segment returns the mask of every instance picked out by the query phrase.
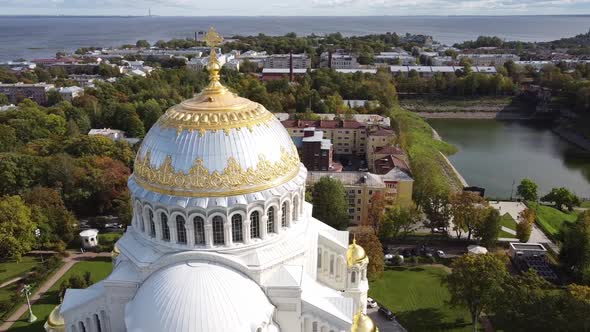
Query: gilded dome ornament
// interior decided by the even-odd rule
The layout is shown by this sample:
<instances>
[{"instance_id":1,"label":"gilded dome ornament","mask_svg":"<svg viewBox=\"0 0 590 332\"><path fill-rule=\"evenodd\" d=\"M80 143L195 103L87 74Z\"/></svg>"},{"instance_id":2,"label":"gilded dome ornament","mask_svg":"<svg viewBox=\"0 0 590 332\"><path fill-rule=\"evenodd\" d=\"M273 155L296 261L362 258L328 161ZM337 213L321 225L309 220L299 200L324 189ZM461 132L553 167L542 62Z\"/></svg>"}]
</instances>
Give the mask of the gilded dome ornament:
<instances>
[{"instance_id":1,"label":"gilded dome ornament","mask_svg":"<svg viewBox=\"0 0 590 332\"><path fill-rule=\"evenodd\" d=\"M360 307L358 311L353 318L353 322L351 332L379 332L378 328L370 317L363 313Z\"/></svg>"},{"instance_id":2,"label":"gilded dome ornament","mask_svg":"<svg viewBox=\"0 0 590 332\"><path fill-rule=\"evenodd\" d=\"M353 238L353 243L349 245L346 256L348 266L350 267L356 264L364 263L365 261L368 262L368 258L364 249L361 245L356 244L356 238Z\"/></svg>"}]
</instances>

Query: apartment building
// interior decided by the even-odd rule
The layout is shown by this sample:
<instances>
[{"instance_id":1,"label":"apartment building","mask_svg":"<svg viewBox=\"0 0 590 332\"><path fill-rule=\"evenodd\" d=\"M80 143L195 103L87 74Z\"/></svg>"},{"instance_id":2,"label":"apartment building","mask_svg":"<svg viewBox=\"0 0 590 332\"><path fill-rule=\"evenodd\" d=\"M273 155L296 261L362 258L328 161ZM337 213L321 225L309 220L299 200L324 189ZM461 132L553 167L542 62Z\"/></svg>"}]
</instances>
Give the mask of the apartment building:
<instances>
[{"instance_id":1,"label":"apartment building","mask_svg":"<svg viewBox=\"0 0 590 332\"><path fill-rule=\"evenodd\" d=\"M8 98L9 102L13 104L17 104L23 100L28 98L34 101L39 104L45 104L47 101L47 93L56 87L52 84L41 83L31 84L26 84L21 82L13 84L2 84L0 81L0 93L5 94Z\"/></svg>"},{"instance_id":2,"label":"apartment building","mask_svg":"<svg viewBox=\"0 0 590 332\"><path fill-rule=\"evenodd\" d=\"M342 53L333 53L325 52L320 55L320 68L345 69L354 69L359 68L360 65L357 60L357 57L353 55Z\"/></svg>"},{"instance_id":3,"label":"apartment building","mask_svg":"<svg viewBox=\"0 0 590 332\"><path fill-rule=\"evenodd\" d=\"M460 54L456 59L460 61L462 58L466 58L470 60L473 66L503 66L505 62L512 61L520 61L520 56L513 54Z\"/></svg>"},{"instance_id":4,"label":"apartment building","mask_svg":"<svg viewBox=\"0 0 590 332\"><path fill-rule=\"evenodd\" d=\"M373 195L378 192L384 195L386 199L408 205L411 201L413 186L413 179L405 172L398 168L394 168L386 174L380 175L368 172L328 172L308 171L307 184L311 185L317 182L323 177L327 176L339 180L343 185L345 189L349 205L348 209L349 217L349 221L351 225L358 225L367 220L368 216L368 212Z\"/></svg>"},{"instance_id":5,"label":"apartment building","mask_svg":"<svg viewBox=\"0 0 590 332\"><path fill-rule=\"evenodd\" d=\"M366 151L367 137L367 125L354 120L285 120L282 123L289 133L291 137L303 137L306 128L313 127L317 130L321 130L324 134L324 138L328 139L332 142L334 154L343 155L365 155Z\"/></svg>"},{"instance_id":6,"label":"apartment building","mask_svg":"<svg viewBox=\"0 0 590 332\"><path fill-rule=\"evenodd\" d=\"M332 164L333 150L331 141L323 137L324 133L320 130L317 130L313 127L304 128L304 135L301 140L297 139L294 142L300 153L301 160L308 170L313 171L326 171L331 170Z\"/></svg>"},{"instance_id":7,"label":"apartment building","mask_svg":"<svg viewBox=\"0 0 590 332\"><path fill-rule=\"evenodd\" d=\"M264 68L291 68L291 60L294 69L304 69L311 68L311 60L307 54L274 54L267 57L264 62Z\"/></svg>"}]
</instances>

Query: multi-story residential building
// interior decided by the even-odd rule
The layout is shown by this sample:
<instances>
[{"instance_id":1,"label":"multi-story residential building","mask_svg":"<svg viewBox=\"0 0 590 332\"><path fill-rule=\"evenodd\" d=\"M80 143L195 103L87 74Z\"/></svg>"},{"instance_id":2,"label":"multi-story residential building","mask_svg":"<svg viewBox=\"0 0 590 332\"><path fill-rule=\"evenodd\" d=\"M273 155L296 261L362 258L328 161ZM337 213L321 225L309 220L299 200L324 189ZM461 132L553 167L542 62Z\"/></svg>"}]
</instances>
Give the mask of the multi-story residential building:
<instances>
[{"instance_id":1,"label":"multi-story residential building","mask_svg":"<svg viewBox=\"0 0 590 332\"><path fill-rule=\"evenodd\" d=\"M425 78L431 78L437 73L446 74L455 73L458 71L463 71L463 66L390 66L390 70L394 76L406 76L412 71L416 71L420 77ZM470 69L474 72L486 74L497 74L497 69L493 66L474 66Z\"/></svg>"},{"instance_id":2,"label":"multi-story residential building","mask_svg":"<svg viewBox=\"0 0 590 332\"><path fill-rule=\"evenodd\" d=\"M368 166L371 171L374 171L374 163L376 158L375 155L375 151L379 148L392 145L392 141L395 136L395 132L391 129L379 128L375 128L374 130L370 130L367 138L366 145L367 146L366 153L367 160Z\"/></svg>"},{"instance_id":3,"label":"multi-story residential building","mask_svg":"<svg viewBox=\"0 0 590 332\"><path fill-rule=\"evenodd\" d=\"M291 68L291 60L292 62L292 67L296 69L304 69L311 68L311 60L309 56L305 54L274 54L265 59L264 68Z\"/></svg>"},{"instance_id":4,"label":"multi-story residential building","mask_svg":"<svg viewBox=\"0 0 590 332\"><path fill-rule=\"evenodd\" d=\"M31 84L26 84L21 82L13 84L2 84L0 81L0 93L5 94L8 98L10 103L17 104L23 100L28 98L34 101L39 104L45 104L47 100L47 93L56 87L52 84L41 83Z\"/></svg>"},{"instance_id":5,"label":"multi-story residential building","mask_svg":"<svg viewBox=\"0 0 590 332\"><path fill-rule=\"evenodd\" d=\"M264 81L281 79L283 78L287 78L291 81L297 77L303 76L307 73L307 69L303 68L294 68L291 72L291 68L262 68L262 78ZM289 77L292 75L294 77Z\"/></svg>"},{"instance_id":6,"label":"multi-story residential building","mask_svg":"<svg viewBox=\"0 0 590 332\"><path fill-rule=\"evenodd\" d=\"M304 135L299 142L299 140L294 140L295 145L297 146L300 153L301 160L308 170L317 171L327 171L331 169L332 165L332 144L329 139L325 139L323 136L323 131L317 130L313 127L304 128Z\"/></svg>"},{"instance_id":7,"label":"multi-story residential building","mask_svg":"<svg viewBox=\"0 0 590 332\"><path fill-rule=\"evenodd\" d=\"M11 69L15 71L19 71L25 69L33 69L37 68L35 63L31 63L27 61L8 61L6 62L0 62L0 68L6 68Z\"/></svg>"},{"instance_id":8,"label":"multi-story residential building","mask_svg":"<svg viewBox=\"0 0 590 332\"><path fill-rule=\"evenodd\" d=\"M324 132L324 137L332 142L334 154L343 155L360 155L364 156L366 152L367 130L367 125L354 120L320 120L316 121L310 120L286 120L281 122L289 133L291 137L303 137L306 128L313 127Z\"/></svg>"},{"instance_id":9,"label":"multi-story residential building","mask_svg":"<svg viewBox=\"0 0 590 332\"><path fill-rule=\"evenodd\" d=\"M520 57L514 54L510 54L462 54L458 55L457 59L459 60L463 58L468 58L473 66L503 66L505 62L512 61L519 61Z\"/></svg>"},{"instance_id":10,"label":"multi-story residential building","mask_svg":"<svg viewBox=\"0 0 590 332\"><path fill-rule=\"evenodd\" d=\"M74 98L81 96L84 94L84 89L80 87L76 86L72 86L68 87L63 87L59 89L59 92L63 99L71 102Z\"/></svg>"},{"instance_id":11,"label":"multi-story residential building","mask_svg":"<svg viewBox=\"0 0 590 332\"><path fill-rule=\"evenodd\" d=\"M357 57L353 55L342 53L333 53L325 52L320 55L320 67L324 68L328 67L334 69L354 69L359 67L360 65L357 60Z\"/></svg>"},{"instance_id":12,"label":"multi-story residential building","mask_svg":"<svg viewBox=\"0 0 590 332\"><path fill-rule=\"evenodd\" d=\"M346 191L349 207L349 220L352 225L358 225L367 220L368 216L368 212L373 195L378 192L384 195L386 199L402 204L409 204L411 201L413 186L413 180L409 174L396 167L392 169L387 173L382 175L366 172L340 172L308 171L307 184L311 185L317 182L321 178L326 176L338 179L343 185Z\"/></svg>"},{"instance_id":13,"label":"multi-story residential building","mask_svg":"<svg viewBox=\"0 0 590 332\"><path fill-rule=\"evenodd\" d=\"M377 65L392 65L396 64L403 65L412 65L416 63L415 57L404 51L398 52L382 52L379 54L374 56L374 63Z\"/></svg>"},{"instance_id":14,"label":"multi-story residential building","mask_svg":"<svg viewBox=\"0 0 590 332\"><path fill-rule=\"evenodd\" d=\"M376 114L352 114L352 119L368 126L378 126L386 128L391 128L390 118ZM330 113L323 114L316 114L320 119L325 120L333 120L338 119L341 115ZM273 113L280 121L284 121L291 119L289 113ZM348 105L347 100L343 100L345 104ZM369 101L370 103L373 102L377 103L377 101Z\"/></svg>"}]
</instances>

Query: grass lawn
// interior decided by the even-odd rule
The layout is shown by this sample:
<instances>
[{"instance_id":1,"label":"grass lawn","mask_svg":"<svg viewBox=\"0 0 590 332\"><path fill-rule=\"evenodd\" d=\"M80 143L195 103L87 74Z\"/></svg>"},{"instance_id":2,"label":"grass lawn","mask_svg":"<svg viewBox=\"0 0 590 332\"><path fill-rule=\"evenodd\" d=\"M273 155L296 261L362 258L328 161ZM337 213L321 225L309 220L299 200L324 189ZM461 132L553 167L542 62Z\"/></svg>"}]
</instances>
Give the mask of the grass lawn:
<instances>
[{"instance_id":1,"label":"grass lawn","mask_svg":"<svg viewBox=\"0 0 590 332\"><path fill-rule=\"evenodd\" d=\"M590 208L590 201L583 201L580 206L580 207L585 208Z\"/></svg>"},{"instance_id":2,"label":"grass lawn","mask_svg":"<svg viewBox=\"0 0 590 332\"><path fill-rule=\"evenodd\" d=\"M509 213L505 213L505 214L501 216L500 223L500 225L515 231L516 229L516 222ZM501 229L499 235L500 238L516 238L516 235L507 232Z\"/></svg>"},{"instance_id":3,"label":"grass lawn","mask_svg":"<svg viewBox=\"0 0 590 332\"><path fill-rule=\"evenodd\" d=\"M22 261L18 262L12 260L6 261L0 263L0 283L2 283L9 280L22 275L27 272L31 270L36 266L40 264L41 262L39 258L31 255L23 256L21 260Z\"/></svg>"},{"instance_id":4,"label":"grass lawn","mask_svg":"<svg viewBox=\"0 0 590 332\"><path fill-rule=\"evenodd\" d=\"M579 212L575 211L570 213L568 212L563 212L553 207L535 203L528 202L528 206L534 208L536 212L537 216L537 222L544 232L550 235L550 236L554 236L558 233L564 222L571 223L577 220Z\"/></svg>"},{"instance_id":5,"label":"grass lawn","mask_svg":"<svg viewBox=\"0 0 590 332\"><path fill-rule=\"evenodd\" d=\"M400 323L409 331L471 331L469 314L466 308L452 308L446 302L450 299L450 295L446 287L440 282L448 273L443 267L426 265L414 267L398 267L386 268L383 278L370 284L369 296L387 307L395 313Z\"/></svg>"},{"instance_id":6,"label":"grass lawn","mask_svg":"<svg viewBox=\"0 0 590 332\"><path fill-rule=\"evenodd\" d=\"M37 321L31 324L25 322L28 316L28 312L17 322L8 331L31 332L44 332L43 326L49 314L54 307L59 304L59 288L63 281L67 280L71 276L76 274L83 276L85 272L90 271L93 283L99 281L107 277L112 270L112 266L111 259L103 257L77 263L56 282L33 306L33 312L38 317Z\"/></svg>"}]
</instances>

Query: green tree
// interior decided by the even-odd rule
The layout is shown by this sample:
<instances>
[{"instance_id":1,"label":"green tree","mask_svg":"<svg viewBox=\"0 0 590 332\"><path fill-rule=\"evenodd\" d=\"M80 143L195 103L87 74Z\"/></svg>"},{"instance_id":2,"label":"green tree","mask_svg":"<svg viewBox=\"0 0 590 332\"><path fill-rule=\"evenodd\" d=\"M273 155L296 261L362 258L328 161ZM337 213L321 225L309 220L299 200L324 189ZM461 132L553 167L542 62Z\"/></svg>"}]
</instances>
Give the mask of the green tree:
<instances>
[{"instance_id":1,"label":"green tree","mask_svg":"<svg viewBox=\"0 0 590 332\"><path fill-rule=\"evenodd\" d=\"M16 147L18 140L16 136L16 131L11 127L0 123L0 152L6 152L14 150Z\"/></svg>"},{"instance_id":2,"label":"green tree","mask_svg":"<svg viewBox=\"0 0 590 332\"><path fill-rule=\"evenodd\" d=\"M7 96L5 94L1 93L0 94L0 105L5 105L9 104L9 100Z\"/></svg>"},{"instance_id":3,"label":"green tree","mask_svg":"<svg viewBox=\"0 0 590 332\"><path fill-rule=\"evenodd\" d=\"M161 117L163 113L161 107L155 99L149 99L143 104L138 106L137 110L140 116L143 120L145 131L146 133L150 129L157 120Z\"/></svg>"},{"instance_id":4,"label":"green tree","mask_svg":"<svg viewBox=\"0 0 590 332\"><path fill-rule=\"evenodd\" d=\"M577 196L567 189L563 187L560 188L552 188L551 192L541 198L541 201L546 202L550 202L554 203L557 209L562 210L564 206L571 212L575 206L579 206L581 202Z\"/></svg>"},{"instance_id":5,"label":"green tree","mask_svg":"<svg viewBox=\"0 0 590 332\"><path fill-rule=\"evenodd\" d=\"M421 215L415 205L407 206L402 206L397 204L387 208L384 216L383 225L380 232L381 238L396 238L399 236L404 237L415 229L417 224L421 221Z\"/></svg>"},{"instance_id":6,"label":"green tree","mask_svg":"<svg viewBox=\"0 0 590 332\"><path fill-rule=\"evenodd\" d=\"M47 94L47 105L52 106L57 104L62 101L63 101L63 97L58 91L54 89L55 90L50 90Z\"/></svg>"},{"instance_id":7,"label":"green tree","mask_svg":"<svg viewBox=\"0 0 590 332\"><path fill-rule=\"evenodd\" d=\"M566 270L571 271L575 277L585 283L590 283L590 211L585 211L579 215L576 222L566 225L561 231L560 237L561 239L561 249L559 255L559 260Z\"/></svg>"},{"instance_id":8,"label":"green tree","mask_svg":"<svg viewBox=\"0 0 590 332\"><path fill-rule=\"evenodd\" d=\"M479 238L480 243L487 247L494 247L497 241L500 231L501 227L500 222L500 216L499 211L491 207L489 207L482 210L481 222L477 225L474 231L474 236Z\"/></svg>"},{"instance_id":9,"label":"green tree","mask_svg":"<svg viewBox=\"0 0 590 332\"><path fill-rule=\"evenodd\" d=\"M358 227L353 231L353 235L356 240L357 244L361 246L365 251L369 259L369 263L367 269L367 278L372 281L380 279L382 277L384 269L384 259L383 248L381 243L373 230L367 227Z\"/></svg>"},{"instance_id":10,"label":"green tree","mask_svg":"<svg viewBox=\"0 0 590 332\"><path fill-rule=\"evenodd\" d=\"M36 218L40 221L36 221L37 226L42 229L42 235L44 239L43 243L48 247L55 245L60 241L67 243L71 242L74 238L75 225L77 221L72 213L67 210L60 194L55 189L37 186L25 193L23 197L28 206L33 209L38 208Z\"/></svg>"},{"instance_id":11,"label":"green tree","mask_svg":"<svg viewBox=\"0 0 590 332\"><path fill-rule=\"evenodd\" d=\"M520 183L517 188L517 194L522 197L525 201L537 201L538 195L537 190L538 192L538 185L529 179L525 177Z\"/></svg>"},{"instance_id":12,"label":"green tree","mask_svg":"<svg viewBox=\"0 0 590 332\"><path fill-rule=\"evenodd\" d=\"M374 230L375 234L379 234L380 230L382 224L386 205L386 201L384 196L382 192L378 191L372 195L368 209L368 213L367 220L363 220L362 223L370 227Z\"/></svg>"},{"instance_id":13,"label":"green tree","mask_svg":"<svg viewBox=\"0 0 590 332\"><path fill-rule=\"evenodd\" d=\"M482 207L486 204L485 200L480 196L475 193L466 191L462 191L451 195L450 202L454 225L453 229L456 233L458 239L464 231L468 233L468 240L470 240L473 233L480 225L483 219Z\"/></svg>"},{"instance_id":14,"label":"green tree","mask_svg":"<svg viewBox=\"0 0 590 332\"><path fill-rule=\"evenodd\" d=\"M447 276L446 281L451 296L450 303L455 306L466 306L471 314L473 326L473 331L477 332L477 322L482 311L487 310L493 306L496 300L497 294L502 291L502 286L508 274L505 263L501 257L492 254L478 255L467 254L455 259L451 265L452 273Z\"/></svg>"},{"instance_id":15,"label":"green tree","mask_svg":"<svg viewBox=\"0 0 590 332\"><path fill-rule=\"evenodd\" d=\"M530 237L532 230L532 223L523 220L516 224L516 236L519 240L520 242L525 243L530 239Z\"/></svg>"},{"instance_id":16,"label":"green tree","mask_svg":"<svg viewBox=\"0 0 590 332\"><path fill-rule=\"evenodd\" d=\"M423 211L427 218L424 223L425 227L431 228L432 231L435 228L440 228L445 230L448 228L452 213L450 205L449 198L447 194L441 193L433 196L428 199L424 199L422 206Z\"/></svg>"},{"instance_id":17,"label":"green tree","mask_svg":"<svg viewBox=\"0 0 590 332\"><path fill-rule=\"evenodd\" d=\"M319 181L314 184L313 193L313 200L314 206L313 213L313 217L337 229L344 230L348 225L349 218L348 213L348 202L346 198L346 193L343 185L339 180L328 177L322 177Z\"/></svg>"},{"instance_id":18,"label":"green tree","mask_svg":"<svg viewBox=\"0 0 590 332\"><path fill-rule=\"evenodd\" d=\"M142 38L142 40L138 40L136 43L136 47L141 48L149 48L151 46L149 42L147 40L143 40Z\"/></svg>"},{"instance_id":19,"label":"green tree","mask_svg":"<svg viewBox=\"0 0 590 332\"><path fill-rule=\"evenodd\" d=\"M31 250L35 240L34 230L36 226L31 219L31 210L27 207L19 196L5 196L0 201L0 258L5 259L12 258L18 260L26 253Z\"/></svg>"}]
</instances>

